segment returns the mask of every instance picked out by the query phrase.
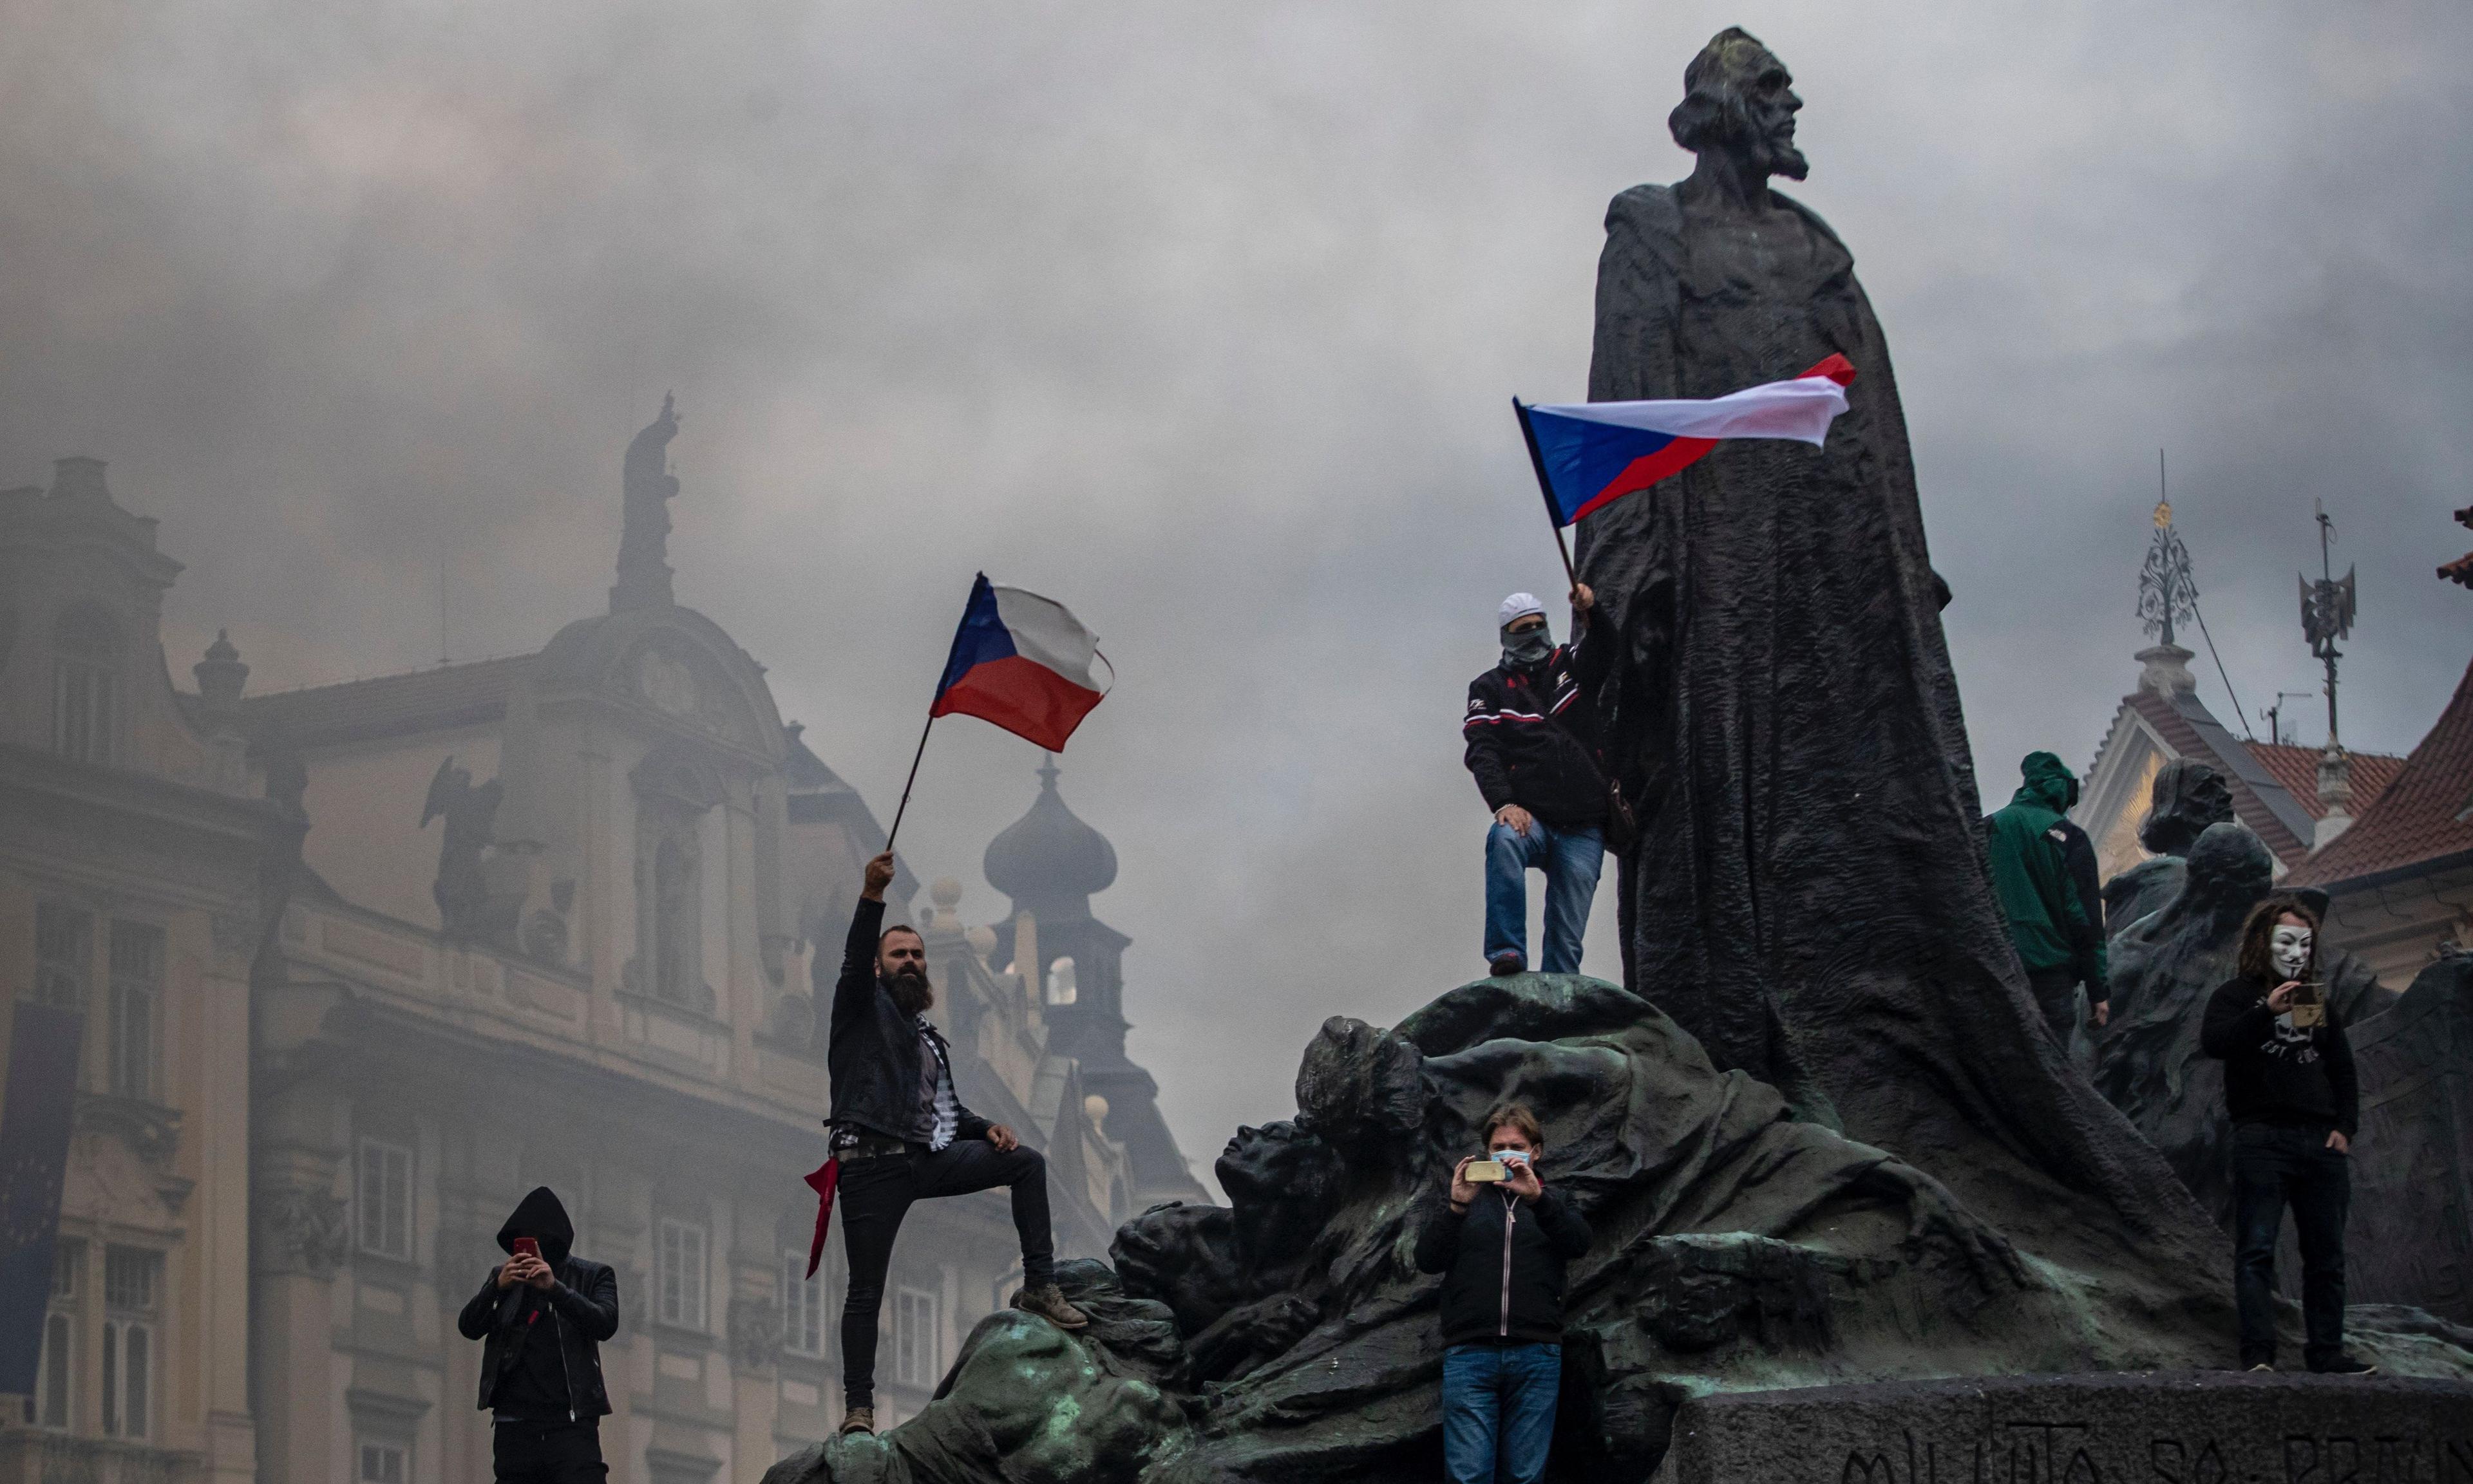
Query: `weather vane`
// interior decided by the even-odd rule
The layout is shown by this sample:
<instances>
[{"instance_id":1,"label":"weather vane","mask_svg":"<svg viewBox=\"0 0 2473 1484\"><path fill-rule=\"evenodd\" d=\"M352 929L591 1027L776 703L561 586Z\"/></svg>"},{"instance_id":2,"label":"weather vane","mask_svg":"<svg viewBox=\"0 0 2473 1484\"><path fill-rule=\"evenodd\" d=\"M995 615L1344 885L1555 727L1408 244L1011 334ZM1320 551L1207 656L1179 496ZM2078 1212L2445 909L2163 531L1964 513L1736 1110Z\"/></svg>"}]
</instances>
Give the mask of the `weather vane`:
<instances>
[{"instance_id":1,"label":"weather vane","mask_svg":"<svg viewBox=\"0 0 2473 1484\"><path fill-rule=\"evenodd\" d=\"M2297 577L2303 631L2314 654L2325 666L2325 691L2328 707L2328 747L2331 752L2340 748L2338 725L2338 641L2347 639L2356 610L2354 567L2340 582L2332 577L2331 546L2336 539L2331 519L2320 501L2317 505L2316 520L2319 528L2322 561L2322 578L2314 584L2305 577Z\"/></svg>"},{"instance_id":2,"label":"weather vane","mask_svg":"<svg viewBox=\"0 0 2473 1484\"><path fill-rule=\"evenodd\" d=\"M2175 645L2175 624L2195 618L2197 592L2191 557L2173 525L2173 512L2165 492L2163 452L2159 448L2159 500L2153 514L2154 531L2139 579L2138 613L2149 633L2157 634L2164 645Z\"/></svg>"}]
</instances>

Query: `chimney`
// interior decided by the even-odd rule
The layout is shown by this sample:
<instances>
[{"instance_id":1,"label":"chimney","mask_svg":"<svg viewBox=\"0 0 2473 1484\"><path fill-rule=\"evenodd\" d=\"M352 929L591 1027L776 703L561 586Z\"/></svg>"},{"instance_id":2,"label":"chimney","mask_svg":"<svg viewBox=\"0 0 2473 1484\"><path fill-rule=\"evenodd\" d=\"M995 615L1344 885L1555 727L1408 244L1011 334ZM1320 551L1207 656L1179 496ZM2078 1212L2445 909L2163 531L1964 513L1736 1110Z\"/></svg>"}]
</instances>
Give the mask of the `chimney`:
<instances>
[{"instance_id":1,"label":"chimney","mask_svg":"<svg viewBox=\"0 0 2473 1484\"><path fill-rule=\"evenodd\" d=\"M63 500L91 500L107 504L111 500L105 482L106 461L84 456L70 456L55 460L55 477L49 498Z\"/></svg>"},{"instance_id":2,"label":"chimney","mask_svg":"<svg viewBox=\"0 0 2473 1484\"><path fill-rule=\"evenodd\" d=\"M2311 843L2313 852L2323 849L2350 828L2355 819L2348 813L2351 795L2348 753L2332 739L2322 752L2317 770L2317 796L2326 812L2317 823Z\"/></svg>"}]
</instances>

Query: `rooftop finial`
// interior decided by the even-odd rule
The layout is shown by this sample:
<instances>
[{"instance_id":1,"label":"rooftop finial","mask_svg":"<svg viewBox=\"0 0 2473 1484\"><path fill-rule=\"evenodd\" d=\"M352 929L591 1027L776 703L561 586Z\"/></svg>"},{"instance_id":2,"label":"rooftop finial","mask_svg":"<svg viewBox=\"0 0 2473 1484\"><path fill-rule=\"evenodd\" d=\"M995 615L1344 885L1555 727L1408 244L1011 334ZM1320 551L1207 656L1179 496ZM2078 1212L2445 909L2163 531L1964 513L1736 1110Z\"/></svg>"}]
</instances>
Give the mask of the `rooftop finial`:
<instances>
[{"instance_id":1,"label":"rooftop finial","mask_svg":"<svg viewBox=\"0 0 2473 1484\"><path fill-rule=\"evenodd\" d=\"M2138 612L2148 633L2156 634L2163 646L2176 646L2175 625L2193 618L2197 595L2192 560L2173 525L2173 513L2165 488L2164 453L2159 448L2159 499L2153 514L2154 531L2139 579Z\"/></svg>"}]
</instances>

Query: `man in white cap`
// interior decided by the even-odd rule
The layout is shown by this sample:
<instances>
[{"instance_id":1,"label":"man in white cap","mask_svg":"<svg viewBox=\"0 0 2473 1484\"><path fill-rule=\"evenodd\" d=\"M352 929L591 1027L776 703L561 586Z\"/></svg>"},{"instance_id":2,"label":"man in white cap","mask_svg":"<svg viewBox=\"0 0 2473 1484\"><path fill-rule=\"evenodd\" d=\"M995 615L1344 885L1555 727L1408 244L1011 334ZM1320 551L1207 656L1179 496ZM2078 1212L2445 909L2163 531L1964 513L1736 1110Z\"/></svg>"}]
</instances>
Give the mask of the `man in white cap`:
<instances>
[{"instance_id":1,"label":"man in white cap","mask_svg":"<svg viewBox=\"0 0 2473 1484\"><path fill-rule=\"evenodd\" d=\"M1595 696L1606 663L1586 637L1593 592L1580 584L1571 591L1573 639L1570 645L1554 645L1541 602L1524 591L1505 598L1498 612L1502 662L1471 683L1464 725L1465 759L1494 818L1487 841L1485 952L1492 973L1503 977L1526 970L1526 872L1537 868L1547 874L1543 972L1578 972L1585 928L1602 865L1608 802Z\"/></svg>"}]
</instances>

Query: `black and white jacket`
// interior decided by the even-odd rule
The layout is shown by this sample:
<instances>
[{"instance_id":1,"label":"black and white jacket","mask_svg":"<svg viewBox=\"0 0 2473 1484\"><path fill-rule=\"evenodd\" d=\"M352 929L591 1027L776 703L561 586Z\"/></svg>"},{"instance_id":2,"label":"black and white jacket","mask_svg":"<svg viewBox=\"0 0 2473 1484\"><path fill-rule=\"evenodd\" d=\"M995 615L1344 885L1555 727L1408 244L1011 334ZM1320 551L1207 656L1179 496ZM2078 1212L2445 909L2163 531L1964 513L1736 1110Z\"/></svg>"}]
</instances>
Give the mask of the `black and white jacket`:
<instances>
[{"instance_id":1,"label":"black and white jacket","mask_svg":"<svg viewBox=\"0 0 2473 1484\"><path fill-rule=\"evenodd\" d=\"M1471 682L1463 726L1466 762L1491 812L1515 803L1556 828L1590 828L1604 824L1607 798L1595 692L1606 667L1597 652L1612 646L1592 642L1584 625L1571 644L1559 646L1533 671L1499 665Z\"/></svg>"}]
</instances>

